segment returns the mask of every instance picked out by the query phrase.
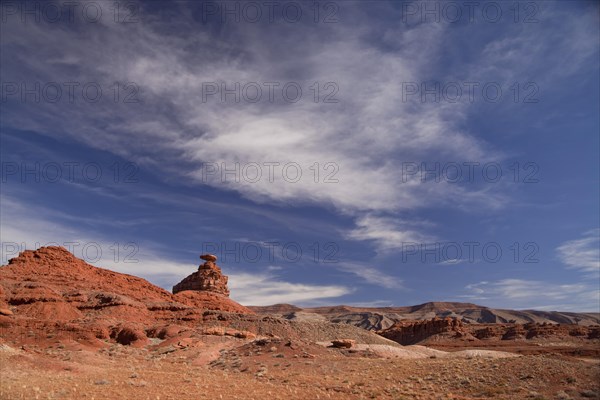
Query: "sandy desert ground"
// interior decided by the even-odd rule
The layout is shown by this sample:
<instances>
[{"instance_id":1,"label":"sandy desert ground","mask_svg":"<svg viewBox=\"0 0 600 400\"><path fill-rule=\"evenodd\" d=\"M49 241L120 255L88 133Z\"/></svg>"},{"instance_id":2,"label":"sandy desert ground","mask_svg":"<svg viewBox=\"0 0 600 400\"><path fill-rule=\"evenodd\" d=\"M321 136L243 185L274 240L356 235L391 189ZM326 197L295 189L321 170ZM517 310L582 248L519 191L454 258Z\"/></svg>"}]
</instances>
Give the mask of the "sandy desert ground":
<instances>
[{"instance_id":1,"label":"sandy desert ground","mask_svg":"<svg viewBox=\"0 0 600 400\"><path fill-rule=\"evenodd\" d=\"M453 355L433 350L392 347L378 351L371 349L341 350L308 343L278 339L254 340L207 336L204 340L182 341L166 346L157 343L141 348L112 344L97 350L91 350L75 342L50 346L46 350L31 344L17 348L4 344L0 347L0 360L2 364L0 398L5 399L262 399L268 398L279 399L482 399L487 398L510 399L571 399L599 397L600 367L597 359L570 357L552 354L519 356L494 352Z\"/></svg>"}]
</instances>

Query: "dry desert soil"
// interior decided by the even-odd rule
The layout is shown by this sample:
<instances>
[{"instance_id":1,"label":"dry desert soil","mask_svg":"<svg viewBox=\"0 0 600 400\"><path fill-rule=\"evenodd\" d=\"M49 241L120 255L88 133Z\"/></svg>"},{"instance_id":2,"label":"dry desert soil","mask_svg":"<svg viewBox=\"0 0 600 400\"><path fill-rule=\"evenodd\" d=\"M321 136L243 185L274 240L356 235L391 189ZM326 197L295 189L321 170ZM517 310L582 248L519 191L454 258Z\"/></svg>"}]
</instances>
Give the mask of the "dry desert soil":
<instances>
[{"instance_id":1,"label":"dry desert soil","mask_svg":"<svg viewBox=\"0 0 600 400\"><path fill-rule=\"evenodd\" d=\"M153 345L141 348L112 344L93 351L75 342L42 348L32 345L14 348L5 344L0 347L1 377L0 399L295 399L564 399L599 398L600 367L598 360L554 355L532 355L497 358L497 354L469 354L453 357L432 354L418 359L409 354L395 355L393 351L353 350L334 349L309 343L275 339L253 340L224 337L206 337L210 340L189 341L164 347Z\"/></svg>"}]
</instances>

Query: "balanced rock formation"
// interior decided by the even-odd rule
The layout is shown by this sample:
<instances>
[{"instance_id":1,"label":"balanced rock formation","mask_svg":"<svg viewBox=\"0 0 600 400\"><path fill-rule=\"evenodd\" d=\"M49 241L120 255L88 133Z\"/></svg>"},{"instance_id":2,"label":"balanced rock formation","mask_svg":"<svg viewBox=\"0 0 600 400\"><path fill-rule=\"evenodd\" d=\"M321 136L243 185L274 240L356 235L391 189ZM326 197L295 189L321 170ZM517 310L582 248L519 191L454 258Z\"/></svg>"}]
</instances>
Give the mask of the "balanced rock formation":
<instances>
[{"instance_id":1,"label":"balanced rock formation","mask_svg":"<svg viewBox=\"0 0 600 400\"><path fill-rule=\"evenodd\" d=\"M64 248L50 246L33 250L25 250L0 268L0 342L4 340L21 343L24 338L38 344L50 343L49 334L59 340L75 340L95 346L106 346L107 340L134 346L144 346L157 327L172 326L185 326L189 329L204 324L213 325L221 313L229 313L234 319L236 314L254 314L250 310L219 293L186 291L175 295L141 278L93 266L76 257ZM221 278L222 288L226 288L226 278Z\"/></svg>"},{"instance_id":2,"label":"balanced rock formation","mask_svg":"<svg viewBox=\"0 0 600 400\"><path fill-rule=\"evenodd\" d=\"M188 276L173 287L173 294L184 291L205 291L220 294L229 297L229 291L227 287L228 277L222 274L221 270L216 264L217 257L210 254L204 254L199 257L205 262L199 266L198 271Z\"/></svg>"}]
</instances>

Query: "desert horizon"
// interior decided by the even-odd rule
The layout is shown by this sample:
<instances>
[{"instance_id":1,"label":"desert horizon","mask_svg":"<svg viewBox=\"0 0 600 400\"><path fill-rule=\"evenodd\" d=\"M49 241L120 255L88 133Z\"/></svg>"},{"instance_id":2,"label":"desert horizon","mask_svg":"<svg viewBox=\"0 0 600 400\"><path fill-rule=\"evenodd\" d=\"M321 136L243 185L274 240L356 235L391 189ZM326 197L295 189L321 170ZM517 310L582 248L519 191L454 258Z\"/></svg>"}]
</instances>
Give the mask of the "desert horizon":
<instances>
[{"instance_id":1,"label":"desert horizon","mask_svg":"<svg viewBox=\"0 0 600 400\"><path fill-rule=\"evenodd\" d=\"M358 304L340 304L324 303L303 307L297 304L281 303L259 306L260 305L246 304L245 306L255 310L267 313L299 311L313 310L314 312L331 310L364 311L382 311L380 310L393 311L416 309L427 307L430 308L453 308L480 308L493 309L494 307L466 302L448 301L441 299L427 301L421 304L407 305L365 306ZM600 322L600 312L574 311L548 310L532 309L518 309L509 311L537 311L541 314L546 313L548 314L557 313L594 315L598 317L598 322ZM69 250L61 246L56 246L68 252ZM7 264L0 267L3 267L12 263L10 258ZM167 286L162 289L172 292ZM36 251L42 248L23 251ZM101 266L96 266L97 268L108 269ZM215 257L215 262L217 257L213 255L206 255ZM499 309L503 311L508 311L505 309ZM141 278L134 275L130 275L139 278Z\"/></svg>"},{"instance_id":2,"label":"desert horizon","mask_svg":"<svg viewBox=\"0 0 600 400\"><path fill-rule=\"evenodd\" d=\"M0 5L0 400L330 399L537 400L600 399L600 2L596 0L273 0L1 0Z\"/></svg>"},{"instance_id":3,"label":"desert horizon","mask_svg":"<svg viewBox=\"0 0 600 400\"><path fill-rule=\"evenodd\" d=\"M203 253L198 269L173 286L172 293L141 278L90 265L63 248L54 246L24 251L0 268L0 358L18 368L3 371L3 376L9 383L2 386L0 394L7 398L46 395L50 398L69 396L106 395L105 384L113 392L129 397L164 396L162 377L152 367L187 376L178 389L185 393L203 383L206 390L202 397L212 398L224 389L230 397L245 396L244 388L251 388L253 396L262 396L273 385L279 386L284 396L351 398L367 391L374 397L432 397L428 386L409 383L413 376L438 367L448 360L462 379L458 384L430 374L425 377L448 390L457 391L468 397L518 397L532 394L553 393L567 383L569 393L592 398L597 376L596 361L600 353L600 315L596 313L573 313L497 310L469 303L431 302L413 306L384 308L366 308L342 306L302 308L287 304L257 307L240 305L229 297L228 280L214 255ZM513 369L536 371L519 379L528 379L528 394L523 387L490 386L479 370L487 365L496 368L503 362L504 379L514 378ZM373 383L374 371L394 367L409 375L402 384L384 388ZM33 365L52 366L54 379L50 381L26 371ZM347 368L341 385L335 382L339 377L340 361ZM76 386L65 389L74 372L78 379ZM331 371L331 375L315 375L315 369ZM123 359L123 365L108 367L116 359ZM199 373L204 377L198 380L189 378ZM231 384L230 373L240 385ZM304 378L291 381L290 377L299 375ZM13 385L25 378L26 384ZM555 385L547 385L550 376ZM482 384L470 384L472 378Z\"/></svg>"}]
</instances>

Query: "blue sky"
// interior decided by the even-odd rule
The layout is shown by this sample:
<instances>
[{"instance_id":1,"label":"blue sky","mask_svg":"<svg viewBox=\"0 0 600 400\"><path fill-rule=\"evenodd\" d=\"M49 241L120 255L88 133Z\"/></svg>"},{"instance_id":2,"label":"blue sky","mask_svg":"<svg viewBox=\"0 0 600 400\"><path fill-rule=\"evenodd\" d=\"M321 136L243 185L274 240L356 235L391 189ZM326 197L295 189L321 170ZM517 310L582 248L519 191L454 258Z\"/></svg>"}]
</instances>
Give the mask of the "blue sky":
<instances>
[{"instance_id":1,"label":"blue sky","mask_svg":"<svg viewBox=\"0 0 600 400\"><path fill-rule=\"evenodd\" d=\"M428 301L465 301L494 307L586 311L600 311L599 120L599 4L584 1L484 2L471 11L461 2L277 2L272 10L260 2L122 2L117 10L112 2L76 2L71 14L60 1L51 8L38 2L3 4L0 29L2 182L1 213L2 263L24 249L57 242L92 264L143 277L167 289L197 268L200 252L213 251L230 280L231 297L242 303L259 305L286 302L307 306L333 304L384 306L417 304Z\"/></svg>"}]
</instances>

